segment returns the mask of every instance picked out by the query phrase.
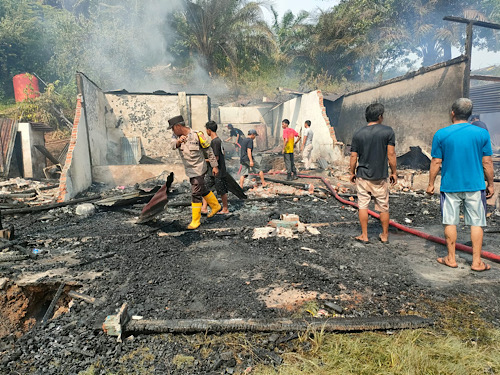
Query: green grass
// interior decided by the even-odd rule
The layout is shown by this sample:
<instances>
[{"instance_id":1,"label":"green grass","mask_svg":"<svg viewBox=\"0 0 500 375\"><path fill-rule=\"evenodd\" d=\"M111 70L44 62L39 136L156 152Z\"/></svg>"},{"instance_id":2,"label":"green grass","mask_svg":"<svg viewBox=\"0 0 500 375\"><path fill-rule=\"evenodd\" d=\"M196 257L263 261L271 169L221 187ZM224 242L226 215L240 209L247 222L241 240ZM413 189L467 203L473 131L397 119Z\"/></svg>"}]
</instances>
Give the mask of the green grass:
<instances>
[{"instance_id":1,"label":"green grass","mask_svg":"<svg viewBox=\"0 0 500 375\"><path fill-rule=\"evenodd\" d=\"M270 366L258 365L251 374L260 375L282 375L309 374L324 375L347 374L448 374L458 375L481 374L500 374L500 330L493 327L480 317L480 310L478 306L464 299L457 298L444 304L439 304L428 302L420 306L421 314L433 311L434 316L440 316L433 328L426 329L398 331L393 334L378 332L369 332L354 334L332 334L321 332L311 332L301 336L295 350L283 354L284 364L276 368ZM303 345L306 341L310 345Z\"/></svg>"}]
</instances>

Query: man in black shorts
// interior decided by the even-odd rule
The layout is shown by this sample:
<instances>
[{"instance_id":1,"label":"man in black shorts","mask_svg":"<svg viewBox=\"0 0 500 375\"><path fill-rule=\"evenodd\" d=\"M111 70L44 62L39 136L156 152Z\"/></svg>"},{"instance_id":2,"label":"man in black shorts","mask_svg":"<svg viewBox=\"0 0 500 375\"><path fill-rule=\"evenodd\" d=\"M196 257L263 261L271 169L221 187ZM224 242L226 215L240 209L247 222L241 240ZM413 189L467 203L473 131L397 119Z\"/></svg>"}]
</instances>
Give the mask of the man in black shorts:
<instances>
[{"instance_id":1,"label":"man in black shorts","mask_svg":"<svg viewBox=\"0 0 500 375\"><path fill-rule=\"evenodd\" d=\"M206 188L212 190L215 188L217 192L221 197L223 209L219 213L224 214L229 213L228 206L228 189L224 178L226 174L226 167L225 163L224 150L222 146L222 140L218 137L217 132L218 127L216 121L210 121L206 123L207 134L211 139L211 143L210 145L217 160L219 172L217 176L214 176L210 168L209 168L205 178L205 184ZM207 203L203 198L202 214L207 214Z\"/></svg>"}]
</instances>

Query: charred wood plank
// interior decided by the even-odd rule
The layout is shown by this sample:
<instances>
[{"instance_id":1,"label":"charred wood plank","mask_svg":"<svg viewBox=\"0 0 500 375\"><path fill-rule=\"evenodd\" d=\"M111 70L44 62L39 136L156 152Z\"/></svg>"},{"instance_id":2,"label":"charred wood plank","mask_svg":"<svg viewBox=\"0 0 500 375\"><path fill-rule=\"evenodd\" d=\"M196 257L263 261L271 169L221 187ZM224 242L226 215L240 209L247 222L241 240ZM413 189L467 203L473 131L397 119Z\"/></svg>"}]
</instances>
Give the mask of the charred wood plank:
<instances>
[{"instance_id":1,"label":"charred wood plank","mask_svg":"<svg viewBox=\"0 0 500 375\"><path fill-rule=\"evenodd\" d=\"M65 286L65 285L63 281L59 286L59 287L54 296L51 303L44 316L42 319L42 325L45 325L47 322L52 316L56 305L63 291Z\"/></svg>"},{"instance_id":2,"label":"charred wood plank","mask_svg":"<svg viewBox=\"0 0 500 375\"><path fill-rule=\"evenodd\" d=\"M413 315L407 316L388 316L361 318L308 319L299 320L295 319L225 319L221 320L209 319L174 320L132 320L122 328L128 334L157 334L161 333L236 332L246 331L251 332L278 332L305 331L309 329L318 329L327 332L354 332L401 329L414 329L432 326L434 321Z\"/></svg>"},{"instance_id":3,"label":"charred wood plank","mask_svg":"<svg viewBox=\"0 0 500 375\"><path fill-rule=\"evenodd\" d=\"M86 197L72 200L67 202L63 202L46 205L37 206L18 209L6 209L2 210L2 215L28 214L31 213L40 212L56 208L68 206L84 202L87 202L96 200L101 199L101 194L89 197Z\"/></svg>"},{"instance_id":4,"label":"charred wood plank","mask_svg":"<svg viewBox=\"0 0 500 375\"><path fill-rule=\"evenodd\" d=\"M74 299L79 299L91 304L93 304L97 301L96 300L95 298L75 291L70 291L67 295Z\"/></svg>"}]
</instances>

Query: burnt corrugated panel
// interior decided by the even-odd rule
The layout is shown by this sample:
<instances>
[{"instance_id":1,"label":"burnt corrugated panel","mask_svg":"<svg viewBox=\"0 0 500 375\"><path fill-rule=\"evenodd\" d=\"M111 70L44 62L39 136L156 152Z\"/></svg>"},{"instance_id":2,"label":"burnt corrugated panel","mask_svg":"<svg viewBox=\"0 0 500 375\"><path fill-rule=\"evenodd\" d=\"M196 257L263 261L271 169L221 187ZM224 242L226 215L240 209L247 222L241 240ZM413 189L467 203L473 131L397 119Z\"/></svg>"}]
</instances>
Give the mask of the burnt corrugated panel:
<instances>
[{"instance_id":1,"label":"burnt corrugated panel","mask_svg":"<svg viewBox=\"0 0 500 375\"><path fill-rule=\"evenodd\" d=\"M10 163L14 146L15 138L17 131L17 122L11 119L5 118L0 118L0 175L7 176L9 171Z\"/></svg>"},{"instance_id":2,"label":"burnt corrugated panel","mask_svg":"<svg viewBox=\"0 0 500 375\"><path fill-rule=\"evenodd\" d=\"M483 85L484 86L471 87L470 92L470 98L473 102L474 106L473 112L481 114L482 113L491 113L500 112L500 83L491 83L493 84Z\"/></svg>"}]
</instances>

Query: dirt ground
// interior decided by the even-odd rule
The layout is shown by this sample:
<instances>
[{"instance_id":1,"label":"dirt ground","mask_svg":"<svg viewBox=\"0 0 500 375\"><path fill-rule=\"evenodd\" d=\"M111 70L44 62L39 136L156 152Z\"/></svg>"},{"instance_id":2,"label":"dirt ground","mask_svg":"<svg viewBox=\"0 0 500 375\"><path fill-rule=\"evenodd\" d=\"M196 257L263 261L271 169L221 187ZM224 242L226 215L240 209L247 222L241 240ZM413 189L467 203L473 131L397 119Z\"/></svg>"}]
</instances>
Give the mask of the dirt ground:
<instances>
[{"instance_id":1,"label":"dirt ground","mask_svg":"<svg viewBox=\"0 0 500 375\"><path fill-rule=\"evenodd\" d=\"M120 209L99 208L89 217L75 215L75 206L37 213L3 218L4 225L13 224L26 249L40 249L38 256L23 261L0 263L0 278L5 277L10 280L0 293L1 335L0 373L21 374L77 374L94 366L113 373L202 374L240 373L259 362L280 364L278 342L285 342L288 334L272 335L245 334L248 341L262 347L263 355L241 355L221 343L209 348L199 343L197 335L164 335L128 337L121 343L103 333L101 327L107 315L114 314L125 301L129 306L129 314L151 319L300 317L310 315L303 307L313 300L322 308L325 301L332 301L342 307L344 317L390 316L420 313L419 307L430 302L440 302L461 295L478 303L483 317L500 327L500 265L490 261L492 271L476 273L470 271L471 255L459 253L457 270L436 263L436 258L446 254L445 247L394 229L390 230L390 244L383 244L378 241L380 226L377 220L370 218L369 231L371 244L358 243L352 238L359 233L356 210L330 197L326 199L305 196L268 202L239 202L231 205L231 215L219 215L210 219L204 218L199 231L185 232L190 216L190 207L172 208L149 225L136 225L135 221L143 205L135 205ZM434 235L442 236L438 198L427 198L422 192L394 192L391 196L391 219ZM292 239L278 238L252 239L253 228L263 226L283 213L296 213L304 223L328 223L318 227L319 235L303 233ZM489 233L485 233L484 250L499 254L500 236L500 216L488 215ZM39 312L49 303L61 281L68 285L58 305L59 314L43 326ZM66 294L71 288L97 299L94 304L70 299ZM170 201L187 201L190 197L180 189ZM469 242L467 228L459 226L459 242ZM222 231L207 231L216 228L230 228Z\"/></svg>"}]
</instances>

